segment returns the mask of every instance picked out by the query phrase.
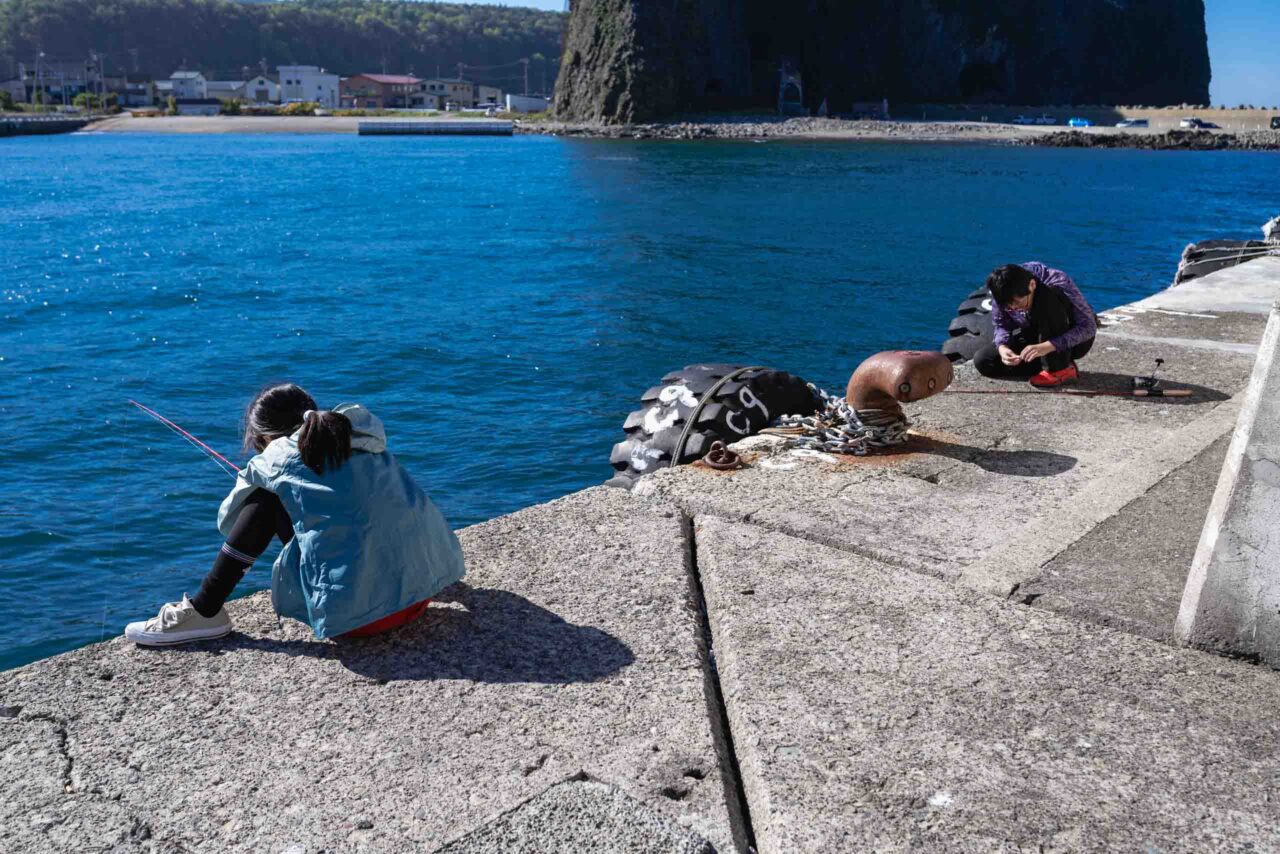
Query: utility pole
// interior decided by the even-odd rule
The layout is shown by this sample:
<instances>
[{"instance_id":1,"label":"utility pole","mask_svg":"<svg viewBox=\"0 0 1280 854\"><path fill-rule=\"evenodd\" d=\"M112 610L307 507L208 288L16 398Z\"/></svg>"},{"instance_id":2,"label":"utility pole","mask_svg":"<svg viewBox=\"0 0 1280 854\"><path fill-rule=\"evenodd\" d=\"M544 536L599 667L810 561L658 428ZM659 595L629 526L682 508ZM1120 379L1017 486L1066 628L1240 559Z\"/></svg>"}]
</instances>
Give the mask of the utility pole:
<instances>
[{"instance_id":1,"label":"utility pole","mask_svg":"<svg viewBox=\"0 0 1280 854\"><path fill-rule=\"evenodd\" d=\"M519 60L523 66L524 82L524 95L528 96L529 92L528 85L528 76L530 60L527 58Z\"/></svg>"},{"instance_id":2,"label":"utility pole","mask_svg":"<svg viewBox=\"0 0 1280 854\"><path fill-rule=\"evenodd\" d=\"M457 77L458 81L463 81L463 75L464 63L458 61L457 66Z\"/></svg>"},{"instance_id":3,"label":"utility pole","mask_svg":"<svg viewBox=\"0 0 1280 854\"><path fill-rule=\"evenodd\" d=\"M132 48L127 52L130 54L132 66L132 70L134 74L139 74L139 52L137 48Z\"/></svg>"}]
</instances>

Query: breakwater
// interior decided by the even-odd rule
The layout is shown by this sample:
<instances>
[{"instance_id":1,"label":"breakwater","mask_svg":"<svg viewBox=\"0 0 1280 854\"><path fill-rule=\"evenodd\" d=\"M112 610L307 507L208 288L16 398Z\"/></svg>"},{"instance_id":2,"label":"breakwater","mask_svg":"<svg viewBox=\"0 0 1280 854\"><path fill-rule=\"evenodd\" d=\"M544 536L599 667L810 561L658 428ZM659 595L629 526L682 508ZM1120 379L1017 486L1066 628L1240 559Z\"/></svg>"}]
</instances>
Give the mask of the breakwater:
<instances>
[{"instance_id":1,"label":"breakwater","mask_svg":"<svg viewBox=\"0 0 1280 854\"><path fill-rule=\"evenodd\" d=\"M79 851L89 847L228 850L545 850L779 852L882 849L1269 850L1280 844L1280 801L1257 796L1280 772L1280 735L1273 722L1280 677L1271 670L1165 643L1272 302L1280 295L1280 259L1263 258L1104 312L1098 345L1083 364L1082 386L1116 390L1160 354L1168 387L1192 391L1190 398L1151 399L943 394L906 407L915 431L899 453L858 458L792 453L774 436L738 444L747 466L727 473L690 465L645 476L632 492L597 487L462 530L469 577L437 598L424 618L390 637L318 643L298 623L276 623L266 593L230 605L237 633L205 646L147 651L115 639L0 674L0 787L0 843L14 850ZM1000 389L962 365L955 388Z\"/></svg>"},{"instance_id":2,"label":"breakwater","mask_svg":"<svg viewBox=\"0 0 1280 854\"><path fill-rule=\"evenodd\" d=\"M82 129L89 123L90 119L58 116L26 116L0 115L0 136L36 135L70 133Z\"/></svg>"},{"instance_id":3,"label":"breakwater","mask_svg":"<svg viewBox=\"0 0 1280 854\"><path fill-rule=\"evenodd\" d=\"M1151 150L1217 151L1228 150L1266 151L1280 151L1280 131L1265 130L1233 132L1218 132L1207 130L1172 130L1162 133L1102 133L1072 130L1026 137L1015 141L1019 144L1037 146L1067 148L1127 148Z\"/></svg>"}]
</instances>

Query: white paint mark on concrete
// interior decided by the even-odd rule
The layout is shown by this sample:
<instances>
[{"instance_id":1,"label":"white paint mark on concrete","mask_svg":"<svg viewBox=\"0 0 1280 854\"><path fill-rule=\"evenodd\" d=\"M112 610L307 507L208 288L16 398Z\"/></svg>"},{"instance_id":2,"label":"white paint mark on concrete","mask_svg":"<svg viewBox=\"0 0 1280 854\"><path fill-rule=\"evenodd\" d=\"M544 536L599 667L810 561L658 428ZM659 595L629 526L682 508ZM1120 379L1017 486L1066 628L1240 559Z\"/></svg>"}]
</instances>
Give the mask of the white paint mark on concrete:
<instances>
[{"instance_id":1,"label":"white paint mark on concrete","mask_svg":"<svg viewBox=\"0 0 1280 854\"><path fill-rule=\"evenodd\" d=\"M790 452L790 456L806 460L814 460L834 464L838 463L837 458L832 455L810 449L795 449Z\"/></svg>"}]
</instances>

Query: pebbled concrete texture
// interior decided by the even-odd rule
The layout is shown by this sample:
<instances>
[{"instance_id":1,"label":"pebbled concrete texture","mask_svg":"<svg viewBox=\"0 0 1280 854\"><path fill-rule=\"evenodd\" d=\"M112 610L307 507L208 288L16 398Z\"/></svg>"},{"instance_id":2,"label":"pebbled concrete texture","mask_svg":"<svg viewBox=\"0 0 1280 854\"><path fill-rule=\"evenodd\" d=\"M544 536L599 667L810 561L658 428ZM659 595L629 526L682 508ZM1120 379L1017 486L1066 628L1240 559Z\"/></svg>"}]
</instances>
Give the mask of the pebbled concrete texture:
<instances>
[{"instance_id":1,"label":"pebbled concrete texture","mask_svg":"<svg viewBox=\"0 0 1280 854\"><path fill-rule=\"evenodd\" d=\"M1030 605L1161 641L1170 641L1187 576L1226 453L1228 438L1223 437L1066 549L1042 568L1038 576L1020 585L1015 596Z\"/></svg>"},{"instance_id":2,"label":"pebbled concrete texture","mask_svg":"<svg viewBox=\"0 0 1280 854\"><path fill-rule=\"evenodd\" d=\"M1277 297L1277 283L1280 279L1280 257L1264 257L1168 288L1132 304L1134 308L1173 310L1197 312L1237 312L1267 315Z\"/></svg>"},{"instance_id":3,"label":"pebbled concrete texture","mask_svg":"<svg viewBox=\"0 0 1280 854\"><path fill-rule=\"evenodd\" d=\"M486 854L491 851L512 854L577 854L584 851L614 851L638 854L715 854L710 843L625 795L618 789L597 783L568 781L557 785L465 837L440 849L440 854Z\"/></svg>"},{"instance_id":4,"label":"pebbled concrete texture","mask_svg":"<svg viewBox=\"0 0 1280 854\"><path fill-rule=\"evenodd\" d=\"M139 843L182 850L250 851L430 850L488 822L559 781L580 773L613 786L669 821L732 851L724 787L708 714L698 616L689 606L684 527L676 513L638 509L625 493L600 487L468 529L461 534L469 577L434 601L427 616L401 632L368 641L316 643L299 623L278 626L264 593L231 604L237 632L224 641L196 647L144 651L118 639L0 674L0 744L0 851L72 851Z\"/></svg>"},{"instance_id":5,"label":"pebbled concrete texture","mask_svg":"<svg viewBox=\"0 0 1280 854\"><path fill-rule=\"evenodd\" d=\"M1280 680L1267 670L1164 645L988 597L927 577L750 525L711 518L696 519L697 553L726 701L759 851L1271 850L1280 845L1280 802L1273 793L1280 774Z\"/></svg>"}]
</instances>

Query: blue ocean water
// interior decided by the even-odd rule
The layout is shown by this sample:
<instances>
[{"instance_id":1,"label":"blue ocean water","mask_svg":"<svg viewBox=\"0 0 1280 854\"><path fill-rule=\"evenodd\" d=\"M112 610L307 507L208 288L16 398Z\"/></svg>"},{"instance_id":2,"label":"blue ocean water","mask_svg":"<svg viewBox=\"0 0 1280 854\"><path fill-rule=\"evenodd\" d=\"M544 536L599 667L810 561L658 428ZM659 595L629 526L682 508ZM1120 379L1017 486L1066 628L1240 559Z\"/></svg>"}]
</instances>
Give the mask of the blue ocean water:
<instances>
[{"instance_id":1,"label":"blue ocean water","mask_svg":"<svg viewBox=\"0 0 1280 854\"><path fill-rule=\"evenodd\" d=\"M457 528L600 482L610 475L607 456L638 396L670 369L705 360L769 363L838 390L859 360L878 349L938 346L957 303L997 264L1035 258L1071 271L1099 309L1143 296L1169 283L1184 243L1214 236L1253 237L1274 208L1280 158L1269 154L1050 150L988 146L815 143L662 143L511 139L360 138L355 136L199 136L75 135L0 142L0 669L104 638L197 586L220 542L213 519L231 480L203 456L125 403L136 397L237 459L242 408L260 385L289 378L309 388L323 405L361 400L385 420L392 447ZM249 574L243 593L266 586L269 557Z\"/></svg>"}]
</instances>

